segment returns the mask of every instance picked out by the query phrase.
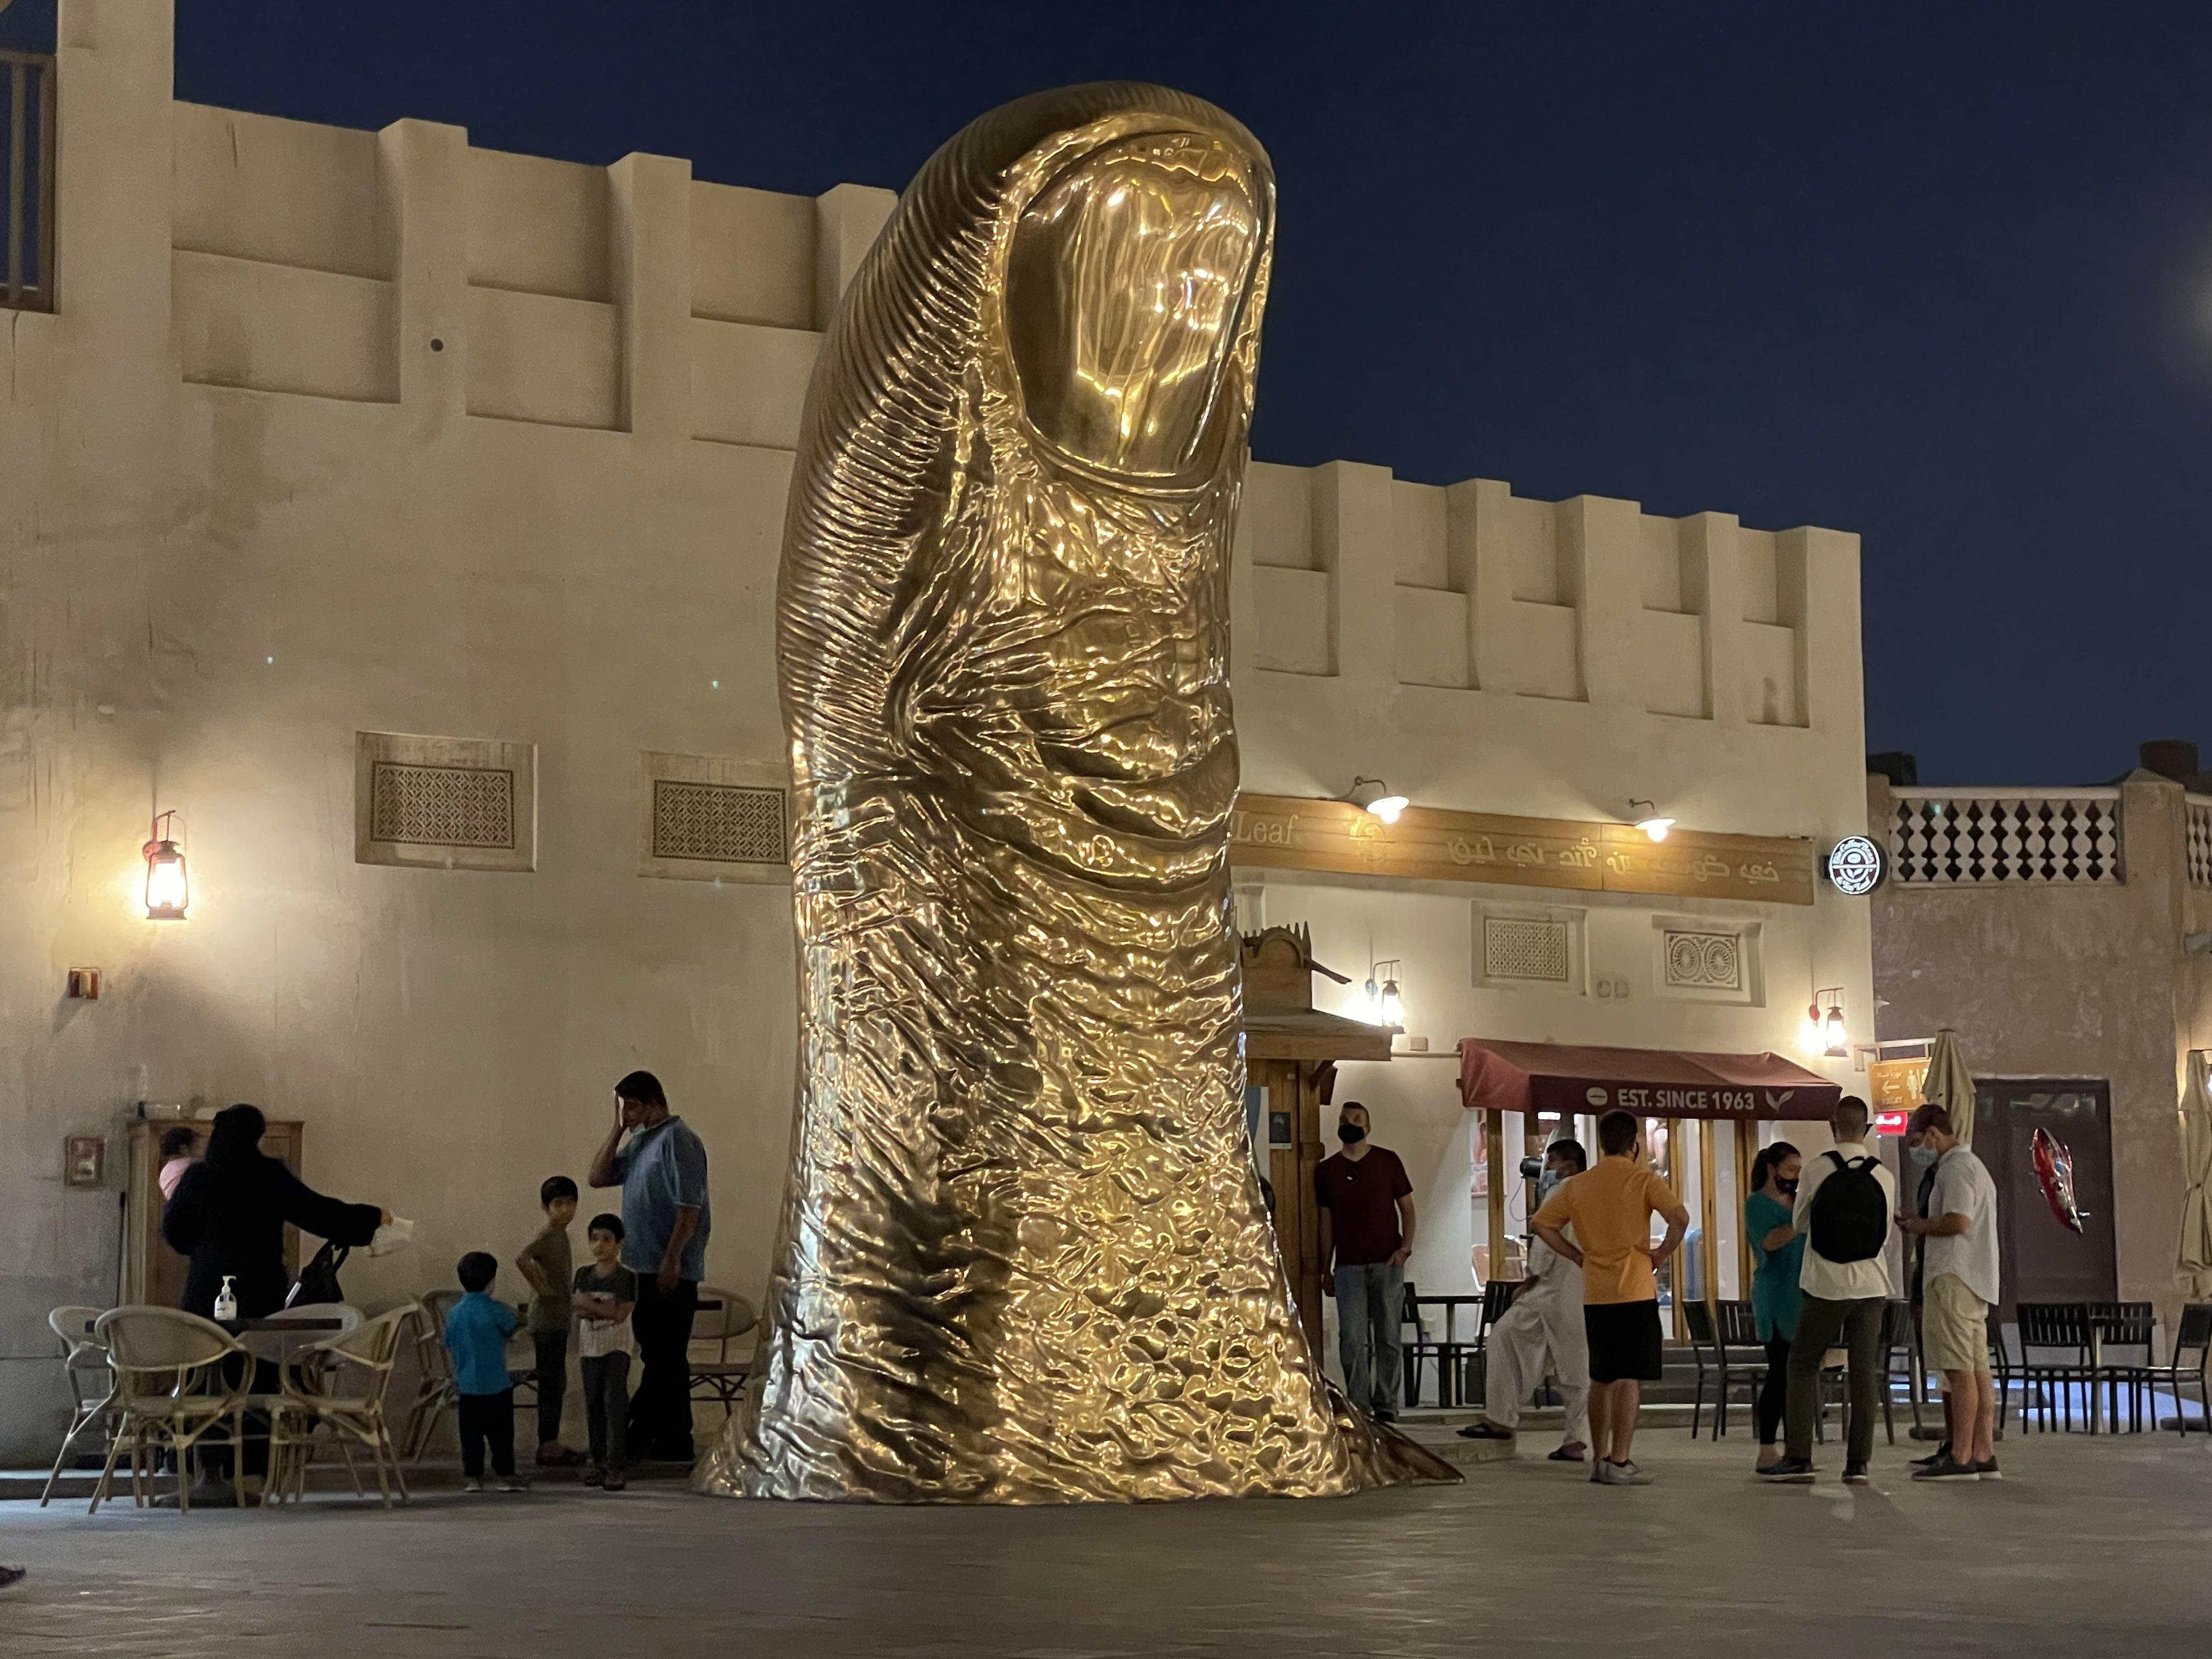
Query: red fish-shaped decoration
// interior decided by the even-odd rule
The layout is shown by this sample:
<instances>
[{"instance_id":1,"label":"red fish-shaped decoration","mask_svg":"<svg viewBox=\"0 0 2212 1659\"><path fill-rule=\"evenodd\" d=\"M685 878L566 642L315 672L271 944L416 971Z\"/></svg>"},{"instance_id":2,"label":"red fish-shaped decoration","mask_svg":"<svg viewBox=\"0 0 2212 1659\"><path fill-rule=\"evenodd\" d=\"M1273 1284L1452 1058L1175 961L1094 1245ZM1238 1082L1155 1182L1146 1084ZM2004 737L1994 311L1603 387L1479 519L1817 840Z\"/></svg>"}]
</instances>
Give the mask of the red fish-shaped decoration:
<instances>
[{"instance_id":1,"label":"red fish-shaped decoration","mask_svg":"<svg viewBox=\"0 0 2212 1659\"><path fill-rule=\"evenodd\" d=\"M2039 1127L2033 1134L2031 1151L2036 1174L2047 1202L2055 1218L2078 1236L2083 1232L2083 1220L2075 1201L2070 1154L2048 1131Z\"/></svg>"}]
</instances>

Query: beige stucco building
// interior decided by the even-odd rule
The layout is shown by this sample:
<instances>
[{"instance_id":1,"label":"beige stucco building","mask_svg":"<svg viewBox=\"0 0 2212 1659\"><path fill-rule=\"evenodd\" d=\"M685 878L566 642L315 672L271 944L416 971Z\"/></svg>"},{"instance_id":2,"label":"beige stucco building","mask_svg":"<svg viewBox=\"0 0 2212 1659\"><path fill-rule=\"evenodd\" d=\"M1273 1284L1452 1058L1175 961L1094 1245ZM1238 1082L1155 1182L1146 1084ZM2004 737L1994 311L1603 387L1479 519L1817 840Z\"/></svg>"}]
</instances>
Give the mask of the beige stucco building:
<instances>
[{"instance_id":1,"label":"beige stucco building","mask_svg":"<svg viewBox=\"0 0 2212 1659\"><path fill-rule=\"evenodd\" d=\"M414 121L357 132L173 101L169 0L62 0L54 309L0 313L0 1123L12 1152L0 1177L0 1455L46 1456L63 1402L44 1312L116 1293L120 1135L137 1102L255 1103L305 1123L308 1179L418 1220L416 1251L349 1265L348 1292L371 1307L443 1282L465 1249L512 1255L534 1224L539 1178L583 1169L624 1070L653 1067L711 1151L716 1218L709 1280L758 1294L785 1159L795 1054L789 890L761 841L781 774L769 620L791 447L820 328L895 198L858 184L802 198L694 179L684 161L633 155L605 169L475 149L459 128ZM1364 773L1433 807L1617 823L1640 797L1692 830L1804 838L1814 854L1865 823L1856 538L1825 530L1756 531L1719 512L1669 520L1604 496L1534 501L1488 480L1436 488L1350 461L1306 469L1254 464L1235 569L1236 686L1248 790L1333 798ZM1310 923L1317 957L1359 980L1371 960L1401 961L1407 1032L1442 1054L1462 1036L1790 1054L1848 1082L1851 1063L1808 1057L1799 1041L1811 992L1836 987L1856 1041L1873 1039L1868 906L1824 886L1794 905L1245 869L1237 892L1247 921ZM1473 1139L1450 1065L1413 1057L1346 1068L1337 1097L1360 1096L1414 1172L1428 1221L1413 1274L1427 1289L1471 1283ZM146 919L141 842L173 810L193 884L187 921ZM1676 981L1661 945L1670 927L1733 940L1730 982ZM64 1183L70 1135L111 1138L103 1186ZM97 1001L64 996L77 967L102 971Z\"/></svg>"}]
</instances>

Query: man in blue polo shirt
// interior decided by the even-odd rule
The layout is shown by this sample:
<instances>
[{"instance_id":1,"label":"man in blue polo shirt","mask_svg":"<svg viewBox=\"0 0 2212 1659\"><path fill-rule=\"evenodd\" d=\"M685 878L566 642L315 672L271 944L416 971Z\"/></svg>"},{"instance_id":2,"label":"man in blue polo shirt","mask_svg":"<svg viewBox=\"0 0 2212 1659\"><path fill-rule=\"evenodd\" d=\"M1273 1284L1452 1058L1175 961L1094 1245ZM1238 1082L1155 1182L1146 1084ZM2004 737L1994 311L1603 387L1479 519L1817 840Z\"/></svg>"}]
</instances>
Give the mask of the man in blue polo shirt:
<instances>
[{"instance_id":1,"label":"man in blue polo shirt","mask_svg":"<svg viewBox=\"0 0 2212 1659\"><path fill-rule=\"evenodd\" d=\"M694 1457L688 1350L711 1224L706 1152L698 1135L670 1111L661 1083L650 1073L637 1070L616 1085L617 1120L592 1163L588 1180L592 1188L623 1187L623 1241L620 1261L639 1276L638 1298L631 1322L642 1373L630 1402L626 1448L632 1464L650 1459L688 1462ZM617 1151L625 1129L632 1138Z\"/></svg>"}]
</instances>

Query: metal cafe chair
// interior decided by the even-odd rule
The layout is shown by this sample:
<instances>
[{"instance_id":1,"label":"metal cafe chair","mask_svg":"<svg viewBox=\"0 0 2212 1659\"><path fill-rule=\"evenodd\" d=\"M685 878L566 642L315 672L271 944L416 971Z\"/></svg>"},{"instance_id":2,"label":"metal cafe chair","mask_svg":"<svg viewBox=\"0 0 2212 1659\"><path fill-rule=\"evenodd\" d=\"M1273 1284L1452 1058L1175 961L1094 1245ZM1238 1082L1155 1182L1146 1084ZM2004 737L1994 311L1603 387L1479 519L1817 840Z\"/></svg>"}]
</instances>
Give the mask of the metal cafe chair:
<instances>
[{"instance_id":1,"label":"metal cafe chair","mask_svg":"<svg viewBox=\"0 0 2212 1659\"><path fill-rule=\"evenodd\" d=\"M271 1501L282 1501L288 1491L295 1503L303 1498L307 1466L324 1441L321 1431L341 1450L356 1496L366 1496L352 1454L355 1443L366 1448L372 1458L384 1506L390 1509L395 1486L403 1502L410 1498L400 1460L386 1418L386 1404L398 1352L409 1323L423 1316L420 1304L408 1304L296 1352L284 1369L271 1426L271 1464L266 1490Z\"/></svg>"},{"instance_id":2,"label":"metal cafe chair","mask_svg":"<svg viewBox=\"0 0 2212 1659\"><path fill-rule=\"evenodd\" d=\"M732 1342L755 1331L758 1324L757 1311L747 1299L730 1291L702 1286L700 1294L701 1318L696 1319L692 1338L694 1347L714 1346L714 1358L689 1358L689 1389L693 1400L717 1401L727 1410L735 1410L753 1367L751 1358L732 1360L729 1351Z\"/></svg>"},{"instance_id":3,"label":"metal cafe chair","mask_svg":"<svg viewBox=\"0 0 2212 1659\"><path fill-rule=\"evenodd\" d=\"M2208 1367L2212 1367L2212 1303L2185 1304L2170 1348L2166 1364L2153 1370L2154 1379L2163 1381L2175 1401L2177 1432L2212 1431L2212 1382L2208 1382ZM2182 1385L2192 1376L2197 1384L2199 1411L2193 1422L2186 1413Z\"/></svg>"},{"instance_id":4,"label":"metal cafe chair","mask_svg":"<svg viewBox=\"0 0 2212 1659\"><path fill-rule=\"evenodd\" d=\"M2095 1431L2099 1417L2094 1334L2086 1304L2021 1303L2016 1310L2021 1353L2020 1373L2028 1392L2021 1405L2024 1427L2032 1411L2040 1411L2042 1430L2049 1431L2056 1417L2066 1432L2073 1429L2073 1392L2076 1385L2086 1389L2090 1433Z\"/></svg>"},{"instance_id":5,"label":"metal cafe chair","mask_svg":"<svg viewBox=\"0 0 2212 1659\"><path fill-rule=\"evenodd\" d=\"M71 1399L71 1419L39 1503L45 1508L76 1443L96 1425L112 1432L115 1407L116 1386L106 1346L90 1333L102 1310L82 1306L62 1306L51 1311L48 1322L60 1345Z\"/></svg>"},{"instance_id":6,"label":"metal cafe chair","mask_svg":"<svg viewBox=\"0 0 2212 1659\"><path fill-rule=\"evenodd\" d=\"M2153 1304L2148 1302L2087 1304L2095 1376L2104 1388L2107 1419L2114 1433L2119 1431L2121 1391L2126 1390L2130 1432L2142 1431L2145 1400L2151 1395L2154 1374L2152 1364L2156 1319ZM2114 1358L2115 1350L2139 1352L2139 1358ZM2154 1404L2149 1415L2155 1417Z\"/></svg>"},{"instance_id":7,"label":"metal cafe chair","mask_svg":"<svg viewBox=\"0 0 2212 1659\"><path fill-rule=\"evenodd\" d=\"M1764 1353L1756 1340L1756 1317L1748 1301L1733 1300L1711 1304L1702 1301L1686 1302L1684 1310L1696 1369L1691 1435L1694 1440L1699 1430L1708 1377L1715 1385L1711 1437L1716 1441L1725 1433L1729 1389L1736 1384L1746 1387L1748 1401L1753 1401L1765 1370ZM1745 1351L1756 1353L1756 1363Z\"/></svg>"},{"instance_id":8,"label":"metal cafe chair","mask_svg":"<svg viewBox=\"0 0 2212 1659\"><path fill-rule=\"evenodd\" d=\"M254 1369L248 1351L220 1326L194 1315L165 1308L138 1306L112 1310L96 1321L95 1335L106 1346L115 1383L119 1422L91 1501L91 1514L111 1492L116 1465L126 1445L131 1453L133 1504L144 1503L143 1478L147 1467L164 1450L175 1454L179 1511L189 1512L191 1454L219 1425L228 1427L234 1499L243 1508L243 1417ZM236 1381L225 1378L226 1362L235 1358Z\"/></svg>"},{"instance_id":9,"label":"metal cafe chair","mask_svg":"<svg viewBox=\"0 0 2212 1659\"><path fill-rule=\"evenodd\" d=\"M1425 1362L1434 1360L1437 1369L1437 1403L1440 1408L1457 1405L1466 1388L1468 1366L1482 1354L1489 1327L1494 1321L1493 1308L1502 1312L1518 1281L1492 1280L1485 1287L1481 1316L1473 1342L1446 1340L1430 1336L1419 1320L1421 1299L1416 1285L1408 1281L1403 1287L1401 1306L1401 1345L1405 1403L1409 1408L1419 1404L1420 1370Z\"/></svg>"}]
</instances>

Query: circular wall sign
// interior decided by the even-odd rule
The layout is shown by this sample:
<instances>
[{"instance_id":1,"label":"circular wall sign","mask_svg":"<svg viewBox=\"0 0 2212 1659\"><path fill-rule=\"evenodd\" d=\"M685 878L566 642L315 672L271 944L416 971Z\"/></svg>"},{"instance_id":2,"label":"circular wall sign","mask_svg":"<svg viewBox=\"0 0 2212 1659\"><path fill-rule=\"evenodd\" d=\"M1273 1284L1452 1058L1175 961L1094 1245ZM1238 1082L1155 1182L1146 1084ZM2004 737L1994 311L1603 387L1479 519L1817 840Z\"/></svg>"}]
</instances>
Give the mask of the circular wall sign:
<instances>
[{"instance_id":1,"label":"circular wall sign","mask_svg":"<svg viewBox=\"0 0 2212 1659\"><path fill-rule=\"evenodd\" d=\"M1855 896L1866 895L1881 882L1885 870L1884 856L1876 844L1864 836L1850 836L1838 842L1828 854L1826 872L1833 885L1844 895Z\"/></svg>"}]
</instances>

